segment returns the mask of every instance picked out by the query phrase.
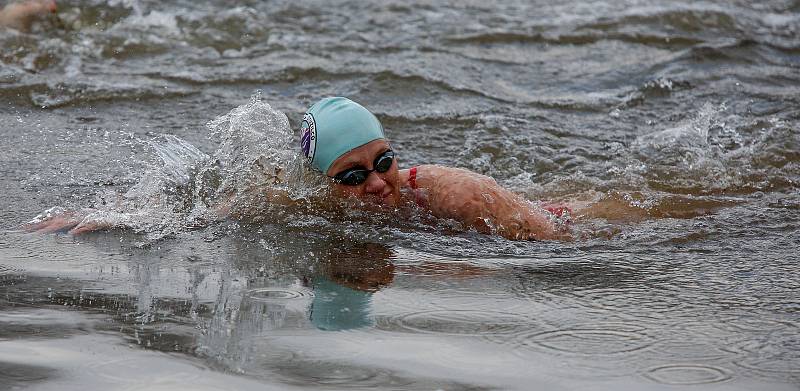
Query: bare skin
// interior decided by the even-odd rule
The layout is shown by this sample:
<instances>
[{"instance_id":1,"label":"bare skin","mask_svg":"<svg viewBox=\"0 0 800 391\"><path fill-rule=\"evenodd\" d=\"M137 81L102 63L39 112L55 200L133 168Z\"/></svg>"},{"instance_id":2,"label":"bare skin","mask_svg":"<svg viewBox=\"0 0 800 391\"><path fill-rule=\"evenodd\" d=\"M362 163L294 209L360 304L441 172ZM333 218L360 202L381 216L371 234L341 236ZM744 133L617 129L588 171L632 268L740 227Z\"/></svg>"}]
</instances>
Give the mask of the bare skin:
<instances>
[{"instance_id":1,"label":"bare skin","mask_svg":"<svg viewBox=\"0 0 800 391\"><path fill-rule=\"evenodd\" d=\"M522 240L537 239L541 240L568 239L568 234L552 221L546 211L538 209L522 197L498 185L494 179L467 170L433 165L418 166L415 181L416 189L411 189L410 170L398 170L396 158L391 168L385 173L371 172L365 182L356 186L334 185L340 196L352 196L362 199L393 206L405 201L411 201L427 208L436 217L454 219L483 233L500 235L509 239ZM358 166L372 170L374 158L391 148L386 140L376 140L352 150L339 158L329 168L327 175L333 176L347 169Z\"/></svg>"},{"instance_id":2,"label":"bare skin","mask_svg":"<svg viewBox=\"0 0 800 391\"><path fill-rule=\"evenodd\" d=\"M57 9L55 0L30 0L23 2L9 4L0 10L0 27L6 27L22 31L28 31L33 23L36 19L51 13L55 13Z\"/></svg>"},{"instance_id":3,"label":"bare skin","mask_svg":"<svg viewBox=\"0 0 800 391\"><path fill-rule=\"evenodd\" d=\"M29 232L44 233L66 232L72 235L78 235L89 232L113 228L115 227L106 220L92 218L97 211L89 208L78 211L65 211L53 208L44 212L29 222L22 225L22 229Z\"/></svg>"}]
</instances>

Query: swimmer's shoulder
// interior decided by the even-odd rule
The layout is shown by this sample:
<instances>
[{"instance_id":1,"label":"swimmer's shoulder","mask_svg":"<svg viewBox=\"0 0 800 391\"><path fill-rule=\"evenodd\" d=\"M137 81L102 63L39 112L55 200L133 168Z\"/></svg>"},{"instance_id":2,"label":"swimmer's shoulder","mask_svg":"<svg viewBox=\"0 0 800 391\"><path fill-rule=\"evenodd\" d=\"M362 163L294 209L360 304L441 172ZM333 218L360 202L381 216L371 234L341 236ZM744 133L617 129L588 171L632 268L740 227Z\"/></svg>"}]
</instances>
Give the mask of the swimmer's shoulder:
<instances>
[{"instance_id":1,"label":"swimmer's shoulder","mask_svg":"<svg viewBox=\"0 0 800 391\"><path fill-rule=\"evenodd\" d=\"M463 184L470 182L477 182L489 184L496 184L495 180L489 177L466 169L433 164L426 164L413 167L407 170L402 170L401 175L404 185L408 187L431 188Z\"/></svg>"}]
</instances>

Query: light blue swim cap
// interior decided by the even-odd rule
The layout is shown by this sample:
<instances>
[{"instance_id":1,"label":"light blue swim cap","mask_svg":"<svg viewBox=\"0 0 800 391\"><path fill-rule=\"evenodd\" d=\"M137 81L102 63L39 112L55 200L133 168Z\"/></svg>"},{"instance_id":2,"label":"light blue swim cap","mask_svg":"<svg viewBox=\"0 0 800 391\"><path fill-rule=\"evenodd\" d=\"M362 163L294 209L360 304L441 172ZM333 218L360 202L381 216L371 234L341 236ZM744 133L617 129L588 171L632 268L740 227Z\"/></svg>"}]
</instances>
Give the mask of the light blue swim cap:
<instances>
[{"instance_id":1,"label":"light blue swim cap","mask_svg":"<svg viewBox=\"0 0 800 391\"><path fill-rule=\"evenodd\" d=\"M385 138L383 127L377 118L363 106L344 97L331 97L320 100L309 109L304 116L301 127L301 146L303 153L314 168L325 174L336 159L353 149L357 148L374 140Z\"/></svg>"}]
</instances>

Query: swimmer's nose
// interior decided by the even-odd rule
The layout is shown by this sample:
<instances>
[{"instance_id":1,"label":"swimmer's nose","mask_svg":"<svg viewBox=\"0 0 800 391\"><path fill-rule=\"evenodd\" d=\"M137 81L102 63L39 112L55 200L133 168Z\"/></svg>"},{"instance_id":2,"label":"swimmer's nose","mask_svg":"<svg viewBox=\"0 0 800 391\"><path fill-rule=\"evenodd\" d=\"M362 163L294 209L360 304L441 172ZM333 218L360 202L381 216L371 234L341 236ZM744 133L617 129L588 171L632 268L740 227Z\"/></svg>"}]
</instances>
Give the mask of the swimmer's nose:
<instances>
[{"instance_id":1,"label":"swimmer's nose","mask_svg":"<svg viewBox=\"0 0 800 391\"><path fill-rule=\"evenodd\" d=\"M369 174L367 179L365 183L365 192L369 194L383 194L385 188L388 183L376 172L374 171Z\"/></svg>"},{"instance_id":2,"label":"swimmer's nose","mask_svg":"<svg viewBox=\"0 0 800 391\"><path fill-rule=\"evenodd\" d=\"M52 13L58 12L57 11L57 5L56 1L50 1L48 4L48 10Z\"/></svg>"}]
</instances>

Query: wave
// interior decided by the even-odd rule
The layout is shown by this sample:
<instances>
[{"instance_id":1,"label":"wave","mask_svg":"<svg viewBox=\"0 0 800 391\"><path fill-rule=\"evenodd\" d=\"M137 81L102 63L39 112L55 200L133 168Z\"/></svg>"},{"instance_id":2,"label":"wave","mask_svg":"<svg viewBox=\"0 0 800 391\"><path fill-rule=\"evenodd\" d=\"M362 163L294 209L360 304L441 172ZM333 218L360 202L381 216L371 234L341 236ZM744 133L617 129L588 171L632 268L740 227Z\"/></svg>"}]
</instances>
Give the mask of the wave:
<instances>
[{"instance_id":1,"label":"wave","mask_svg":"<svg viewBox=\"0 0 800 391\"><path fill-rule=\"evenodd\" d=\"M665 34L661 35L638 33L620 33L604 32L600 33L594 32L585 34L571 33L521 33L501 30L496 32L467 34L448 37L447 42L455 44L511 44L516 43L535 44L570 45L588 45L607 40L661 47L684 47L696 45L705 42L704 40L688 37Z\"/></svg>"}]
</instances>

